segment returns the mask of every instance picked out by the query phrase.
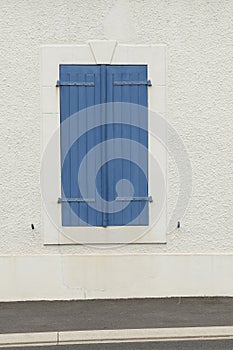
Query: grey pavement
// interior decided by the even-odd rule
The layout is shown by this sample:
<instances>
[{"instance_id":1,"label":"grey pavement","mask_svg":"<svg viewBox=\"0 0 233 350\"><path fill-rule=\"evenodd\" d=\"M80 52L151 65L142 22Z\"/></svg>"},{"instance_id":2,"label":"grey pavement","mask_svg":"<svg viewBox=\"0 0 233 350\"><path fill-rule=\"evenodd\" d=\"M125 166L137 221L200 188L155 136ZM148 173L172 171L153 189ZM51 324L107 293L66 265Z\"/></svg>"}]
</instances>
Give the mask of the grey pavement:
<instances>
[{"instance_id":1,"label":"grey pavement","mask_svg":"<svg viewBox=\"0 0 233 350\"><path fill-rule=\"evenodd\" d=\"M0 303L0 333L8 333L56 331L88 330L99 329L119 329L175 327L212 326L233 326L233 298L212 298L177 298L155 299L136 299L114 300L69 301L55 301Z\"/></svg>"},{"instance_id":2,"label":"grey pavement","mask_svg":"<svg viewBox=\"0 0 233 350\"><path fill-rule=\"evenodd\" d=\"M211 340L201 341L194 341L157 342L135 343L129 343L107 344L97 344L75 345L56 346L42 347L26 347L2 348L5 350L67 350L233 350L233 340Z\"/></svg>"}]
</instances>

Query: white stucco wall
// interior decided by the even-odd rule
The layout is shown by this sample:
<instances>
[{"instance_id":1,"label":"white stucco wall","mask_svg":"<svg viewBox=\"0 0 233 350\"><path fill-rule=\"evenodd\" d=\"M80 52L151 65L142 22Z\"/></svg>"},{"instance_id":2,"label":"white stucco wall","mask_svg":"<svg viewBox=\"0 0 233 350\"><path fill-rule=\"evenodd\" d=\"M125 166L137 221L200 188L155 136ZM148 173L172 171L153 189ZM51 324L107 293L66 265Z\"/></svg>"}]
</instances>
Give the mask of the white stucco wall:
<instances>
[{"instance_id":1,"label":"white stucco wall","mask_svg":"<svg viewBox=\"0 0 233 350\"><path fill-rule=\"evenodd\" d=\"M1 195L0 216L1 241L0 246L0 260L7 255L14 255L19 259L30 255L40 257L36 264L40 265L45 255L103 255L103 250L85 246L44 246L41 229L40 161L41 139L40 88L40 46L48 44L82 44L89 40L98 39L114 39L121 43L138 44L167 44L167 117L169 122L178 132L188 151L193 171L193 193L185 216L182 220L180 229L167 236L167 244L139 245L127 245L114 249L104 249L104 254L112 260L113 253L133 256L143 254L154 256L158 254L171 254L175 262L177 254L231 255L233 243L232 227L233 223L232 207L233 189L232 114L233 110L232 97L233 75L232 45L233 35L232 17L233 5L232 1L223 0L209 1L192 1L184 0L170 1L109 1L103 0L96 2L91 1L53 0L49 1L3 0L0 5L1 20L0 25L0 67L1 94L0 109L1 113L0 124L1 169L0 188ZM175 165L171 157L168 168L168 178L169 182L168 201L169 214L173 210L177 197L178 179ZM19 292L8 298L17 299L63 298L88 297L88 294L62 293L45 295L38 290L36 297L32 292L24 296ZM233 285L222 291L213 288L213 293L203 288L201 284L205 282L204 276L199 287L187 292L180 290L180 294L229 294L233 294ZM141 296L150 295L166 295L167 286L158 293L141 292ZM11 273L4 264L0 270L1 276ZM57 266L56 273L59 279L65 271ZM175 149L176 145L168 138L168 148ZM119 292L119 296L135 296L131 289L128 294ZM0 296L2 300L8 300L7 291ZM89 296L95 298L94 285ZM201 270L205 269L206 263L200 262ZM101 297L112 297L111 291ZM30 281L24 278L25 289ZM167 295L178 294L172 289ZM30 223L35 224L35 230L31 230ZM9 284L9 288L13 288L12 283L7 280ZM15 260L11 259L11 268Z\"/></svg>"}]
</instances>

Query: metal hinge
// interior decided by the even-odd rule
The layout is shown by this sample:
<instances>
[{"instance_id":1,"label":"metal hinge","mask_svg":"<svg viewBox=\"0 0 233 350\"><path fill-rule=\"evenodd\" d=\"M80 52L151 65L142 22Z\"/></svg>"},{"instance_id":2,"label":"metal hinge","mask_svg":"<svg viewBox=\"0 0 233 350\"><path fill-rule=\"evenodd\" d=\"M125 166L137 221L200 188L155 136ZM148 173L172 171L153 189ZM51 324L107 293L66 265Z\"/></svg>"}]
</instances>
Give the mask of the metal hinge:
<instances>
[{"instance_id":1,"label":"metal hinge","mask_svg":"<svg viewBox=\"0 0 233 350\"><path fill-rule=\"evenodd\" d=\"M144 201L153 202L152 196L148 196L150 197L118 197L117 196L116 201Z\"/></svg>"},{"instance_id":2,"label":"metal hinge","mask_svg":"<svg viewBox=\"0 0 233 350\"><path fill-rule=\"evenodd\" d=\"M113 85L120 86L131 85L129 86L134 85L143 85L152 86L151 80L146 80L148 81L115 81L114 80Z\"/></svg>"},{"instance_id":3,"label":"metal hinge","mask_svg":"<svg viewBox=\"0 0 233 350\"><path fill-rule=\"evenodd\" d=\"M56 84L57 87L62 86L95 86L95 83L93 82L62 82L58 80Z\"/></svg>"},{"instance_id":4,"label":"metal hinge","mask_svg":"<svg viewBox=\"0 0 233 350\"><path fill-rule=\"evenodd\" d=\"M58 202L57 200L58 203L69 202L95 202L95 199L93 198L58 198Z\"/></svg>"}]
</instances>

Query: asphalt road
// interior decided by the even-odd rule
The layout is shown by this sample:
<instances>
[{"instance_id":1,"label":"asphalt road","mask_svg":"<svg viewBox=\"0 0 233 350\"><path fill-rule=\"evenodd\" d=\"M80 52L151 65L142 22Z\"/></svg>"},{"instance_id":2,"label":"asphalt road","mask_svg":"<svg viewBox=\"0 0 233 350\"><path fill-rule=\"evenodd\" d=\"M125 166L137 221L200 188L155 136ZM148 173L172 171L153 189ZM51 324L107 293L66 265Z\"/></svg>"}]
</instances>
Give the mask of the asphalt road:
<instances>
[{"instance_id":1,"label":"asphalt road","mask_svg":"<svg viewBox=\"0 0 233 350\"><path fill-rule=\"evenodd\" d=\"M135 343L107 344L98 344L76 345L55 346L43 347L26 347L2 348L5 350L233 350L233 340L209 340L207 341L190 341L168 342L157 342Z\"/></svg>"},{"instance_id":2,"label":"asphalt road","mask_svg":"<svg viewBox=\"0 0 233 350\"><path fill-rule=\"evenodd\" d=\"M68 331L77 330L110 329L154 328L208 326L233 326L233 298L183 298L149 299L101 300L73 301L52 301L0 303L0 333L42 332L47 331Z\"/></svg>"}]
</instances>

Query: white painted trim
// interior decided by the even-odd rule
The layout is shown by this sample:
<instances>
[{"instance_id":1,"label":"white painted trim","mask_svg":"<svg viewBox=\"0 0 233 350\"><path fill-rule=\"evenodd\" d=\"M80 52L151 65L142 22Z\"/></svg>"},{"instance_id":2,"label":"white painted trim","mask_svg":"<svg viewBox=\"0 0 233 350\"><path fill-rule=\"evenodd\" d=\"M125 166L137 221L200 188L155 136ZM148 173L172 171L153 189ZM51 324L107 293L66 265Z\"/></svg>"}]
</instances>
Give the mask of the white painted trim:
<instances>
[{"instance_id":1,"label":"white painted trim","mask_svg":"<svg viewBox=\"0 0 233 350\"><path fill-rule=\"evenodd\" d=\"M40 346L55 345L78 344L106 343L133 342L138 342L167 341L194 340L225 339L233 339L233 326L211 326L209 327L191 327L169 328L158 328L136 329L125 329L103 330L65 331L52 332L28 333L0 334L0 347L11 346L31 346L35 345Z\"/></svg>"},{"instance_id":2,"label":"white painted trim","mask_svg":"<svg viewBox=\"0 0 233 350\"><path fill-rule=\"evenodd\" d=\"M147 46L141 45L126 45L118 44L114 41L92 41L84 45L58 45L42 46L41 51L41 95L42 101L41 105L42 123L42 154L51 137L59 127L59 88L56 88L56 81L59 80L59 64L94 64L98 63L127 64L147 64L149 77L152 81L152 87L150 87L149 109L154 110L163 115L166 114L166 45L160 45ZM132 226L101 228L103 227L62 227L61 220L61 205L57 204L57 198L60 197L61 190L60 175L60 138L57 137L56 144L57 150L51 160L57 170L55 173L53 182L48 190L46 202L46 206L42 206L42 223L45 244L127 244L131 242L136 243L166 243L167 207L167 202L164 206L160 216L155 226L151 219L149 228ZM167 156L165 148L158 141L154 140L149 136L149 152L156 155L162 169L166 184L167 178ZM153 170L149 165L149 193L153 198L157 198L152 181L154 179ZM149 205L149 217L152 218L153 216L155 202ZM42 172L41 180L42 182L42 188L46 183L46 175ZM51 218L50 211L54 212L53 221ZM165 128L159 132L166 134ZM150 128L150 112L149 114L149 130Z\"/></svg>"},{"instance_id":3,"label":"white painted trim","mask_svg":"<svg viewBox=\"0 0 233 350\"><path fill-rule=\"evenodd\" d=\"M126 298L204 296L233 296L233 279L228 277L233 275L233 255L227 254L218 255L212 254L201 255L187 254L180 255L176 254L104 254L103 250L100 254L77 255L65 255L9 256L0 256L0 278L1 282L0 295L0 301L50 300L101 299L113 299Z\"/></svg>"},{"instance_id":4,"label":"white painted trim","mask_svg":"<svg viewBox=\"0 0 233 350\"><path fill-rule=\"evenodd\" d=\"M113 57L114 56L117 44L117 42L113 40L93 40L88 42L89 45L95 60L96 64L111 64Z\"/></svg>"}]
</instances>

